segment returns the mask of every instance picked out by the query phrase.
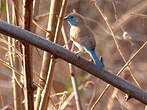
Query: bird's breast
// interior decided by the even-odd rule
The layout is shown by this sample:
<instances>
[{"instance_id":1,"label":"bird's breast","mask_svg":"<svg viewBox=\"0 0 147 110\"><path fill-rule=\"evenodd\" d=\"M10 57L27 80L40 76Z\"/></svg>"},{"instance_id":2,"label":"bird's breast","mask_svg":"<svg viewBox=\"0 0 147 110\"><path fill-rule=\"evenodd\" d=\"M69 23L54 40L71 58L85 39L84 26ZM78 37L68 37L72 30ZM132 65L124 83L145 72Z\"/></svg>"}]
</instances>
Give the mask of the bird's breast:
<instances>
[{"instance_id":1,"label":"bird's breast","mask_svg":"<svg viewBox=\"0 0 147 110\"><path fill-rule=\"evenodd\" d=\"M77 41L78 38L80 34L80 28L73 26L70 28L70 36L72 40Z\"/></svg>"}]
</instances>

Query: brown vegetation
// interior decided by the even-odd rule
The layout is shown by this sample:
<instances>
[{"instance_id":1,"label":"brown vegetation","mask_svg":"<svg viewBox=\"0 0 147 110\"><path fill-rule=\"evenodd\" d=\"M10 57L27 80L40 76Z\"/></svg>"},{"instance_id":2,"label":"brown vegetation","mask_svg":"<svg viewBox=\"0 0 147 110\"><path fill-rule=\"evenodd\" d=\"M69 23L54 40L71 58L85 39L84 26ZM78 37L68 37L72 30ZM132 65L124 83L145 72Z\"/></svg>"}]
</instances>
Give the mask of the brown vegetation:
<instances>
[{"instance_id":1,"label":"brown vegetation","mask_svg":"<svg viewBox=\"0 0 147 110\"><path fill-rule=\"evenodd\" d=\"M97 0L99 1L91 0L21 0L1 0L0 10L1 12L0 19L10 24L16 25L20 27L10 26L2 22L0 22L0 81L0 109L5 110L48 110L86 110L84 109L91 110L118 110L122 109L135 110L141 110L145 109L145 105L143 103L147 104L147 93L145 92L147 83L146 79L147 65L147 17L146 13L147 5L147 0ZM62 48L63 47L71 51L77 50L71 42L69 42L69 24L63 22L63 16L73 11L75 11L83 15L88 25L94 31L97 44L97 53L103 57L106 68L105 71L97 69L95 65L88 61L90 57L86 54L82 53L78 56ZM32 34L19 28L23 28L34 33ZM115 73L120 76L118 77L110 73ZM38 38L45 35L44 39ZM55 45L52 43L56 43L62 46ZM116 88L111 87L112 84ZM49 42L45 40L53 41ZM123 77L125 80L120 77Z\"/></svg>"}]
</instances>

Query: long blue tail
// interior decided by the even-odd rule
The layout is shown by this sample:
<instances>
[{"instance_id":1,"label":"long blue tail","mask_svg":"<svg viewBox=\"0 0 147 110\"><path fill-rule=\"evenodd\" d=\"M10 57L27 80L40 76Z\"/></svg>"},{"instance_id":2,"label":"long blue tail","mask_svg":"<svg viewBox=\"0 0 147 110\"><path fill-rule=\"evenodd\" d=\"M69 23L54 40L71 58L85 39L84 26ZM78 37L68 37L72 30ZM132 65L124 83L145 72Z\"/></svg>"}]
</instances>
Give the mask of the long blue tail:
<instances>
[{"instance_id":1,"label":"long blue tail","mask_svg":"<svg viewBox=\"0 0 147 110\"><path fill-rule=\"evenodd\" d=\"M104 64L101 62L99 58L96 54L95 50L93 49L86 49L89 55L91 56L95 63L99 68L104 68Z\"/></svg>"}]
</instances>

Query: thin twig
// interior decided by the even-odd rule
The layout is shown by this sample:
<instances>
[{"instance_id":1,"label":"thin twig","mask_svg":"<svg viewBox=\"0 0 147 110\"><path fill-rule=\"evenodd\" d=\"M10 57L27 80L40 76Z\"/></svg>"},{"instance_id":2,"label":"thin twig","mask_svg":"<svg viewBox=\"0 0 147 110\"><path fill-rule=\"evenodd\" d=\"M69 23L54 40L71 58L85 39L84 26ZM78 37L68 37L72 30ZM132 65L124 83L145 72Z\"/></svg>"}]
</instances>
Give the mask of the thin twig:
<instances>
[{"instance_id":1,"label":"thin twig","mask_svg":"<svg viewBox=\"0 0 147 110\"><path fill-rule=\"evenodd\" d=\"M97 99L92 106L90 110L93 110L96 106L97 104L107 91L110 86L110 84L107 84L107 85L103 90Z\"/></svg>"},{"instance_id":2,"label":"thin twig","mask_svg":"<svg viewBox=\"0 0 147 110\"><path fill-rule=\"evenodd\" d=\"M33 18L38 21L39 20L44 17L50 16L48 15L51 13L46 12L48 13L45 13L38 15L35 17Z\"/></svg>"},{"instance_id":3,"label":"thin twig","mask_svg":"<svg viewBox=\"0 0 147 110\"><path fill-rule=\"evenodd\" d=\"M55 109L56 110L58 110L56 106L56 105L51 97L50 96L50 100L52 104Z\"/></svg>"},{"instance_id":4,"label":"thin twig","mask_svg":"<svg viewBox=\"0 0 147 110\"><path fill-rule=\"evenodd\" d=\"M89 102L87 106L87 110L90 110L90 108L92 104L96 94L96 86L94 82L90 81L89 81L85 84L87 88L88 85L92 85L93 86L93 90L92 95Z\"/></svg>"},{"instance_id":5,"label":"thin twig","mask_svg":"<svg viewBox=\"0 0 147 110\"><path fill-rule=\"evenodd\" d=\"M23 56L20 51L17 50L19 49L17 49L12 45L9 44L7 41L1 38L0 37L0 42L1 42L7 45L10 45L10 46L13 50L14 48L14 52L9 53L12 54L16 53L14 54L16 54L22 59ZM8 50L8 49L4 47L4 50ZM1 46L0 48L2 48Z\"/></svg>"},{"instance_id":6,"label":"thin twig","mask_svg":"<svg viewBox=\"0 0 147 110\"><path fill-rule=\"evenodd\" d=\"M33 23L40 29L45 32L50 33L48 34L52 33L46 29L42 27L34 20L33 19Z\"/></svg>"},{"instance_id":7,"label":"thin twig","mask_svg":"<svg viewBox=\"0 0 147 110\"><path fill-rule=\"evenodd\" d=\"M23 75L22 73L17 71L14 67L12 67L7 63L0 59L0 64L5 65L3 66L10 68L8 69L14 70L16 74L24 76Z\"/></svg>"},{"instance_id":8,"label":"thin twig","mask_svg":"<svg viewBox=\"0 0 147 110\"><path fill-rule=\"evenodd\" d=\"M20 77L14 70L13 68L12 70L12 75L13 89L14 105L14 109L17 110L22 110L22 96L21 98L22 94L22 90L23 84L19 81L17 80L21 78ZM19 69L19 66L16 64L20 63L18 62L19 60L16 56L15 52L16 54L14 47L15 49L15 39L14 39L10 37L8 37L8 50L9 50L8 52L10 65L11 67ZM6 7L7 17L7 21L8 23L12 22L11 23L15 24L15 19L16 21L16 25L19 25L19 22L18 17L16 13L15 6L17 6L18 1L17 0L13 0L12 9L11 7L12 13L11 11L12 15L12 20L10 21L10 13L9 15L10 6L8 5L9 1L8 0L6 1L6 5L7 9ZM16 15L16 20L15 18Z\"/></svg>"},{"instance_id":9,"label":"thin twig","mask_svg":"<svg viewBox=\"0 0 147 110\"><path fill-rule=\"evenodd\" d=\"M14 71L15 71L16 74L24 77L24 73L23 75L22 73L17 71L14 67L12 67L7 63L0 59L0 64L1 64L10 69ZM41 78L38 74L39 73L34 73L39 79L40 80L44 81L45 83L44 79ZM39 88L43 88L35 82L32 83L36 83ZM20 85L21 85L21 84L20 83Z\"/></svg>"},{"instance_id":10,"label":"thin twig","mask_svg":"<svg viewBox=\"0 0 147 110\"><path fill-rule=\"evenodd\" d=\"M82 106L80 97L78 89L77 80L74 74L72 65L70 64L69 63L69 68L71 76L71 78L73 89L75 95L75 99L77 110L82 110Z\"/></svg>"},{"instance_id":11,"label":"thin twig","mask_svg":"<svg viewBox=\"0 0 147 110\"><path fill-rule=\"evenodd\" d=\"M4 106L4 99L2 95L0 95L1 106Z\"/></svg>"},{"instance_id":12,"label":"thin twig","mask_svg":"<svg viewBox=\"0 0 147 110\"><path fill-rule=\"evenodd\" d=\"M71 92L70 95L66 99L63 104L62 103L61 110L65 110L66 107L67 107L67 105L70 103L74 96L74 92ZM85 82L83 82L78 86L78 89L79 91L83 89L86 87L84 86ZM88 79L90 76L89 74L85 79ZM87 82L86 82L87 83Z\"/></svg>"},{"instance_id":13,"label":"thin twig","mask_svg":"<svg viewBox=\"0 0 147 110\"><path fill-rule=\"evenodd\" d=\"M138 13L134 13L130 15L140 17L144 18L147 18L147 15Z\"/></svg>"},{"instance_id":14,"label":"thin twig","mask_svg":"<svg viewBox=\"0 0 147 110\"><path fill-rule=\"evenodd\" d=\"M23 56L19 50L12 45L10 45L12 49L13 48L15 51L14 52L21 57L23 57ZM0 42L5 43L3 44L9 45L9 44L5 39L1 38L0 37ZM19 42L17 41L16 41L14 42ZM12 51L12 53L13 53L13 52Z\"/></svg>"},{"instance_id":15,"label":"thin twig","mask_svg":"<svg viewBox=\"0 0 147 110\"><path fill-rule=\"evenodd\" d=\"M58 110L61 110L62 105L64 102L67 96L66 93L64 94L60 97L60 100L58 104L59 108L58 106Z\"/></svg>"}]
</instances>

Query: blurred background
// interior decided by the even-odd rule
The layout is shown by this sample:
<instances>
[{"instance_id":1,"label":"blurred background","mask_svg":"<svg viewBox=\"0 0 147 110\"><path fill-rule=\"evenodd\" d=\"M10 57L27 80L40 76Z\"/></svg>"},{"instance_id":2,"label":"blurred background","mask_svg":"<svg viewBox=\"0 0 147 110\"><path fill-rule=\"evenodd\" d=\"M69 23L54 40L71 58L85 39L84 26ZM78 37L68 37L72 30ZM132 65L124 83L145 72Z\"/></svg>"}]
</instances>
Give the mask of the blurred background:
<instances>
[{"instance_id":1,"label":"blurred background","mask_svg":"<svg viewBox=\"0 0 147 110\"><path fill-rule=\"evenodd\" d=\"M119 49L121 52L126 62L147 40L147 4L146 0L98 0L96 1L103 13L107 18L107 20L110 25L111 26L118 44ZM125 63L122 57L119 52L117 47L105 21L99 12L91 2L90 0L69 0L68 3L66 14L70 13L74 10L84 16L88 26L93 30L97 44L96 49L98 55L103 57L103 59L106 69L111 72L116 74L121 68ZM9 105L13 107L14 98L13 97L13 84L12 71L10 67L10 60L9 62L11 52L9 52L9 44L8 39L5 35L0 35L0 108ZM90 109L100 95L107 84L101 80L76 67L73 67L74 73L77 80L78 84L82 106L84 110L90 110ZM95 110L141 110L145 109L145 105L134 99L132 99L127 102L125 100L125 94L118 90L111 87L106 92L96 105ZM56 93L62 93L58 96L58 100L54 99L57 106L61 101L63 106L63 104L73 91L69 71L70 73L68 63L60 59L56 59L56 62L54 70L55 76L54 76L52 96L53 98ZM132 61L129 68L127 68L122 72L120 76L130 81L136 85L136 86L140 86L143 90L147 90L146 86L147 84L146 77L147 79L147 46L141 50ZM50 4L50 0L40 0L39 9L38 14L35 19L38 25L46 30L47 26ZM34 47L33 48L33 67L34 77L34 81L38 84L38 80L37 73L39 77L39 75L41 68L43 55L43 51ZM7 6L7 2L10 9L13 7L13 0L0 0L0 19L7 21L7 15L6 11ZM69 102L64 109L67 110L76 110L75 101L74 97L72 97ZM69 38L69 32L70 26L65 22L63 23L68 40ZM41 30L38 26L35 33L45 38L45 32ZM64 42L62 32L57 42L64 47ZM89 60L89 55L82 53L79 55ZM17 71L22 72L21 68L21 63L17 69ZM18 2L23 8L22 0ZM18 56L19 59L22 60L23 56ZM20 18L23 17L21 12L20 14ZM19 26L21 27L21 18ZM73 43L70 42L70 48ZM10 14L13 12L9 9ZM24 78L20 78L21 81ZM74 49L77 50L76 46ZM22 10L21 8L18 9ZM12 17L9 18L12 19Z\"/></svg>"}]
</instances>

